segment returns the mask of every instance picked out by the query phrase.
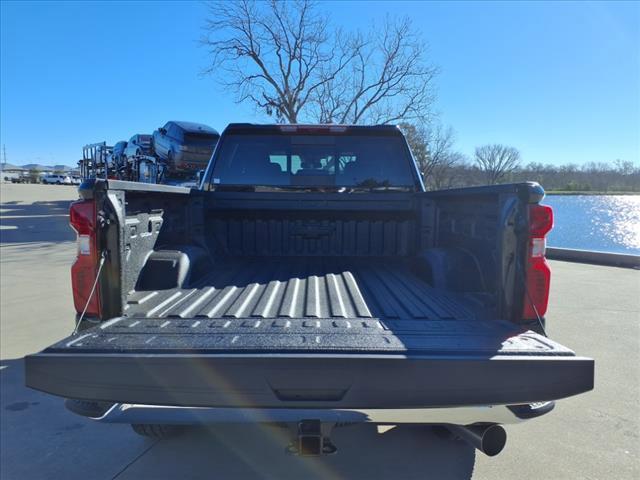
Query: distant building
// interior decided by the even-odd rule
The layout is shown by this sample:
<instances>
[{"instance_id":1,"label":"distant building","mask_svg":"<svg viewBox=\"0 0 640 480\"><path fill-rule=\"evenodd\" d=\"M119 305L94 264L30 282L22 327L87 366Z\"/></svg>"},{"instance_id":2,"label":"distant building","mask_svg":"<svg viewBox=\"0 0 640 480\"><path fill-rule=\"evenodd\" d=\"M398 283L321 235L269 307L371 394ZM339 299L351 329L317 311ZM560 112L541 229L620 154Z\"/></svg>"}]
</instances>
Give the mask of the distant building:
<instances>
[{"instance_id":1,"label":"distant building","mask_svg":"<svg viewBox=\"0 0 640 480\"><path fill-rule=\"evenodd\" d=\"M25 168L7 163L0 163L0 179L5 182L11 182L12 179L20 178L21 175L29 171L25 169Z\"/></svg>"}]
</instances>

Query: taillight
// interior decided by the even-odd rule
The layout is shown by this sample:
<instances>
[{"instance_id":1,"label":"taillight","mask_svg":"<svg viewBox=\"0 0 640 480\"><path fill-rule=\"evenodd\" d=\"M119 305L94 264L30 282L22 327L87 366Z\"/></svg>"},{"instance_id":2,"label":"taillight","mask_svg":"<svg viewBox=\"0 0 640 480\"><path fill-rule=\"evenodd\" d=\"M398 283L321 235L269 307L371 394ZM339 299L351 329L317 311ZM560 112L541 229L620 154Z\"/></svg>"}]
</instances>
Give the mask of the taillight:
<instances>
[{"instance_id":1,"label":"taillight","mask_svg":"<svg viewBox=\"0 0 640 480\"><path fill-rule=\"evenodd\" d=\"M546 313L548 305L551 272L545 258L546 236L553 226L553 213L552 208L546 205L532 204L529 208L529 242L527 256L526 279L526 289L524 300L523 319L535 319L539 316L541 317Z\"/></svg>"},{"instance_id":2,"label":"taillight","mask_svg":"<svg viewBox=\"0 0 640 480\"><path fill-rule=\"evenodd\" d=\"M101 313L99 284L91 296L91 292L98 273L99 255L96 240L96 221L97 217L95 201L91 200L79 200L70 205L70 224L77 234L77 257L71 269L73 295L75 308L78 313L82 313L86 307L85 315L100 317Z\"/></svg>"}]
</instances>

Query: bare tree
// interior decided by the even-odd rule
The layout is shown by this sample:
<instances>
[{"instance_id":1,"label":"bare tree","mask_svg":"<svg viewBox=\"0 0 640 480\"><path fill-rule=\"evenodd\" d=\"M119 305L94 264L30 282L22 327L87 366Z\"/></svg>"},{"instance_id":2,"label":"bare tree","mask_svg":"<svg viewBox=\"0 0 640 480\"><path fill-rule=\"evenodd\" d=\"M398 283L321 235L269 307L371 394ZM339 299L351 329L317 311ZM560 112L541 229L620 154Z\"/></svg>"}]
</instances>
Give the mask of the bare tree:
<instances>
[{"instance_id":1,"label":"bare tree","mask_svg":"<svg viewBox=\"0 0 640 480\"><path fill-rule=\"evenodd\" d=\"M508 174L516 170L520 162L520 154L518 150L512 147L499 144L491 144L475 148L474 160L479 169L484 172L488 184L496 184Z\"/></svg>"},{"instance_id":2,"label":"bare tree","mask_svg":"<svg viewBox=\"0 0 640 480\"><path fill-rule=\"evenodd\" d=\"M424 62L425 47L407 19L396 21L387 19L382 32L375 35L347 34L330 26L328 17L310 0L256 2L252 0L211 2L202 43L210 52L211 62L205 72L215 76L225 87L236 93L238 102L250 102L258 109L282 122L297 123L304 120L325 123L382 123L427 117L433 96L432 82L437 70Z\"/></svg>"},{"instance_id":3,"label":"bare tree","mask_svg":"<svg viewBox=\"0 0 640 480\"><path fill-rule=\"evenodd\" d=\"M347 67L341 70L329 81L323 83L317 91L314 99L317 109L317 118L322 123L361 123L380 124L413 120L422 123L428 120L434 96L433 81L438 69L426 63L425 58L426 46L414 29L409 18L394 20L388 16L379 28L375 27L365 40L359 35L352 42L352 58Z\"/></svg>"},{"instance_id":4,"label":"bare tree","mask_svg":"<svg viewBox=\"0 0 640 480\"><path fill-rule=\"evenodd\" d=\"M452 176L456 173L453 167L464 161L464 155L453 150L455 139L455 133L452 127L444 127L439 124L433 124L428 127L402 123L401 127L408 142L426 186L433 189L450 188L453 181Z\"/></svg>"},{"instance_id":5,"label":"bare tree","mask_svg":"<svg viewBox=\"0 0 640 480\"><path fill-rule=\"evenodd\" d=\"M429 140L429 133L423 125L418 126L408 123L401 123L400 127L408 143L419 170L424 180L429 173L431 168L428 146Z\"/></svg>"},{"instance_id":6,"label":"bare tree","mask_svg":"<svg viewBox=\"0 0 640 480\"><path fill-rule=\"evenodd\" d=\"M615 159L613 163L615 169L619 174L624 175L633 175L637 170L633 163L634 162L619 159Z\"/></svg>"},{"instance_id":7,"label":"bare tree","mask_svg":"<svg viewBox=\"0 0 640 480\"><path fill-rule=\"evenodd\" d=\"M466 156L460 152L455 151L449 153L446 157L446 161L436 164L432 171L429 184L434 190L437 190L453 188L459 180L460 171L459 167L465 164L467 160Z\"/></svg>"}]
</instances>

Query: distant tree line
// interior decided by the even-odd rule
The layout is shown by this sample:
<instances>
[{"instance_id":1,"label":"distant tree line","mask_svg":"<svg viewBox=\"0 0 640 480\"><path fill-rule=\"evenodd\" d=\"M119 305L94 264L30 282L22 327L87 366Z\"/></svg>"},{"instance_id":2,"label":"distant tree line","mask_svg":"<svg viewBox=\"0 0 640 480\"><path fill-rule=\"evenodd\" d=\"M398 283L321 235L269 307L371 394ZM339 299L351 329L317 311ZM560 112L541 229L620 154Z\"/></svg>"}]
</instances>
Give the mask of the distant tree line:
<instances>
[{"instance_id":1,"label":"distant tree line","mask_svg":"<svg viewBox=\"0 0 640 480\"><path fill-rule=\"evenodd\" d=\"M552 165L535 162L523 163L520 153L516 148L500 144L489 144L477 147L471 158L455 149L455 134L451 127L443 127L437 123L433 126L417 126L413 124L403 123L401 127L406 136L427 189L434 190L479 185L526 181L537 181L547 190L559 191L640 192L640 165L618 159L612 162L590 162L580 166L573 164Z\"/></svg>"},{"instance_id":2,"label":"distant tree line","mask_svg":"<svg viewBox=\"0 0 640 480\"><path fill-rule=\"evenodd\" d=\"M573 164L552 165L532 162L524 165L517 165L494 183L503 183L527 181L535 181L539 183L548 191L589 192L640 192L640 167L634 165L629 162L616 161L610 163L602 162L593 162L580 166ZM465 157L464 161L445 166L440 173L439 178L425 178L425 183L428 189L451 188L486 184L491 182L487 180L487 172L474 161Z\"/></svg>"},{"instance_id":3,"label":"distant tree line","mask_svg":"<svg viewBox=\"0 0 640 480\"><path fill-rule=\"evenodd\" d=\"M564 164L558 166L532 162L516 169L510 177L511 181L533 180L538 182L548 190L584 191L621 192L640 192L640 166L628 161L617 159L611 163L601 162L590 162L581 166L573 164Z\"/></svg>"}]
</instances>

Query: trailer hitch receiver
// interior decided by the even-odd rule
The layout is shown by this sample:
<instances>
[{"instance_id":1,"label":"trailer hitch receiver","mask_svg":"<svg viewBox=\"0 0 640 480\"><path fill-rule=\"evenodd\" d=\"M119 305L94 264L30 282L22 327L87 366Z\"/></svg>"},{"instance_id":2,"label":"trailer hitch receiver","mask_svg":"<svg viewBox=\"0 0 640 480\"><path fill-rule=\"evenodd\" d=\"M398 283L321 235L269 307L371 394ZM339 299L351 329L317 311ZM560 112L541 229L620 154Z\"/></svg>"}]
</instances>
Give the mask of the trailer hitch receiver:
<instances>
[{"instance_id":1,"label":"trailer hitch receiver","mask_svg":"<svg viewBox=\"0 0 640 480\"><path fill-rule=\"evenodd\" d=\"M335 453L337 449L330 440L330 434L334 424L332 423L324 423L319 420L310 419L302 420L297 423L295 431L295 440L291 443L287 449L289 453L304 456L317 456Z\"/></svg>"},{"instance_id":2,"label":"trailer hitch receiver","mask_svg":"<svg viewBox=\"0 0 640 480\"><path fill-rule=\"evenodd\" d=\"M323 440L321 428L321 422L318 420L304 420L298 423L298 454L304 456L316 456L322 454L323 446Z\"/></svg>"}]
</instances>

